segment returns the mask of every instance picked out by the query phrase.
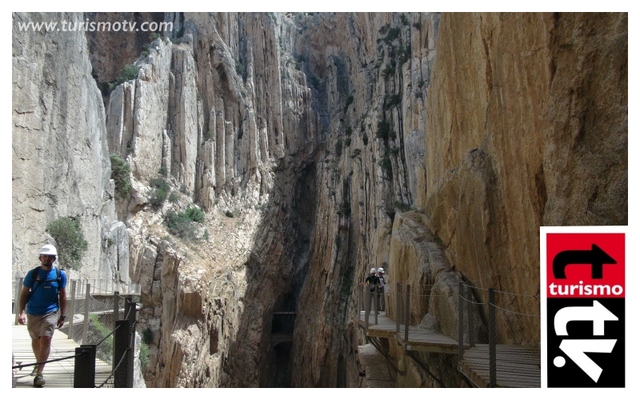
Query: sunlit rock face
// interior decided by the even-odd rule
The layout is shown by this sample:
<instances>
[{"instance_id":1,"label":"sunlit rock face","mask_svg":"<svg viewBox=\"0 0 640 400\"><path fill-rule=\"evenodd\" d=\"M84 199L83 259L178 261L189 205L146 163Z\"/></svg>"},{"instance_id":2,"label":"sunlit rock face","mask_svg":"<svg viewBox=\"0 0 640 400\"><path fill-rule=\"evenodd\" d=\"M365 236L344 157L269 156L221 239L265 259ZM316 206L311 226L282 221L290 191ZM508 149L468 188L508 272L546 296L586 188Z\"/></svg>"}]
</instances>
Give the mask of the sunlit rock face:
<instances>
[{"instance_id":1,"label":"sunlit rock face","mask_svg":"<svg viewBox=\"0 0 640 400\"><path fill-rule=\"evenodd\" d=\"M99 91L91 74L92 70L84 34L80 31L48 32L31 29L25 24L64 21L73 24L83 20L82 13L14 13L13 18L12 63L12 268L14 277L23 277L26 272L38 264L38 250L51 239L46 232L47 224L61 217L70 217L78 221L87 244L81 271L67 271L73 279L80 277L128 280L128 256L123 258L123 252L128 252L128 235L116 218L113 183L110 179L110 164L105 125L105 112Z\"/></svg>"},{"instance_id":2,"label":"sunlit rock face","mask_svg":"<svg viewBox=\"0 0 640 400\"><path fill-rule=\"evenodd\" d=\"M90 245L82 272L92 276L125 276L141 284L140 330L148 333L149 357L143 374L148 387L367 387L365 358L357 355L364 338L355 323L356 289L370 268L384 267L391 284L432 285L439 297L424 311L442 320L421 322L455 328L459 282L532 296L539 294L539 225L627 224L627 14L265 13L163 13L130 17L173 23L174 29L157 36L137 34L118 57L106 57L122 42L120 37L76 32L63 36L13 32L13 273L27 271L48 222L60 216L78 217ZM422 362L433 366L437 382L390 340L389 355L405 373L393 377L396 387L463 387L453 356L422 354ZM539 322L514 316L498 325L502 342L538 347ZM296 310L293 338L276 349L271 340L274 312ZM132 190L117 200L108 155L116 154L130 165ZM204 211L204 221L183 227L184 238L168 227L167 216L193 207ZM97 86L93 79L110 83L127 63L138 66L138 77L112 87ZM539 314L538 303L517 300L508 304L498 297L498 305L514 307L527 314ZM57 18L117 20L128 13L107 15L64 14ZM49 18L40 14L14 14L14 23ZM167 200L157 203L158 181L168 184Z\"/></svg>"}]
</instances>

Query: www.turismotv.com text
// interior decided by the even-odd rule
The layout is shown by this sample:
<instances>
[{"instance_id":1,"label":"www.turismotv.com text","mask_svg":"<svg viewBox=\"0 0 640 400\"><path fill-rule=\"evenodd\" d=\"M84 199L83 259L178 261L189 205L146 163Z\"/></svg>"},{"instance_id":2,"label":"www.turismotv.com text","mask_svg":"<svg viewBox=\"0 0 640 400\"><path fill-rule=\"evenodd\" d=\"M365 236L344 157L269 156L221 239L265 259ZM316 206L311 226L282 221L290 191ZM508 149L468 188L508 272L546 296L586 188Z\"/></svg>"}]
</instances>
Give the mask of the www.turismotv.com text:
<instances>
[{"instance_id":1,"label":"www.turismotv.com text","mask_svg":"<svg viewBox=\"0 0 640 400\"><path fill-rule=\"evenodd\" d=\"M90 32L136 32L140 31L145 32L158 32L173 31L173 22L143 22L139 24L135 21L127 21L103 22L89 21L88 19L84 21L75 21L25 22L20 22L18 25L20 31L35 30L33 31L62 32L87 31Z\"/></svg>"}]
</instances>

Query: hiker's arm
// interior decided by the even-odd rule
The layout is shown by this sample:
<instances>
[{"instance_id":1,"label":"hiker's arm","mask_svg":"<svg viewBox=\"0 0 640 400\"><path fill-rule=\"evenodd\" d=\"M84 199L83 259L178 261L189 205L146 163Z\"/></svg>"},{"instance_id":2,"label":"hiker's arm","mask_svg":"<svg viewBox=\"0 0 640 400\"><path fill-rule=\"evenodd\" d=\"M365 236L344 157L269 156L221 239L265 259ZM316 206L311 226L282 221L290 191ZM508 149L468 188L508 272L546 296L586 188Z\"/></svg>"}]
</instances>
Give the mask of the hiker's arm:
<instances>
[{"instance_id":1,"label":"hiker's arm","mask_svg":"<svg viewBox=\"0 0 640 400\"><path fill-rule=\"evenodd\" d=\"M59 329L64 323L64 319L61 318L65 316L66 316L66 301L67 303L66 294L66 288L63 288L59 290L60 302L60 310L59 319L57 325Z\"/></svg>"},{"instance_id":2,"label":"hiker's arm","mask_svg":"<svg viewBox=\"0 0 640 400\"><path fill-rule=\"evenodd\" d=\"M25 312L29 290L29 288L24 286L23 286L20 297L19 302L19 320L18 320L20 324L26 324L26 316Z\"/></svg>"}]
</instances>

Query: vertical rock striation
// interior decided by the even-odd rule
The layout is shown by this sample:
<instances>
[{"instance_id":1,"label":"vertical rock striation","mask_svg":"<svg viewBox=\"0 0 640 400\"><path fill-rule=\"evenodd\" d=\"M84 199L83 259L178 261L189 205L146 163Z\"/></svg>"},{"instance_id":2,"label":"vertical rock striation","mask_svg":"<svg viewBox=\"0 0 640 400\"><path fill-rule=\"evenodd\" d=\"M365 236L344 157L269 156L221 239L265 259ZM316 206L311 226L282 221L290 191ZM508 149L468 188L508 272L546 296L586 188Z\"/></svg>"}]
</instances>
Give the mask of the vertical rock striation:
<instances>
[{"instance_id":1,"label":"vertical rock striation","mask_svg":"<svg viewBox=\"0 0 640 400\"><path fill-rule=\"evenodd\" d=\"M174 29L160 37L136 34L134 49L145 49L138 57L131 48L116 60L103 57L119 38L71 33L59 36L14 31L13 167L14 271L38 245L47 222L63 214L79 217L90 242L90 259L98 271L125 271L142 285L140 328L152 333L146 384L153 387L261 387L282 384L300 387L363 387L358 346L363 339L354 321L356 285L371 267L385 266L391 283L431 284L439 297L424 310L455 336L458 281L531 296L539 294L538 231L541 224L627 224L627 14L252 13L169 13L132 16L174 23ZM429 376L394 343L387 343L390 355L407 373L396 376L396 386L464 386L451 356L420 355L437 373ZM540 340L537 320L515 317L500 324L501 341L536 346ZM114 205L108 154L123 157L131 167L132 192ZM277 350L271 341L274 311L297 311L292 343ZM104 82L112 80L118 65L136 63L139 76L112 89L104 108L91 71ZM189 209L205 210L204 220L177 233L167 227L166 216ZM536 303L516 300L504 305L532 314L539 312ZM45 19L41 14L14 14L14 22ZM87 16L100 21L127 17L115 14ZM158 200L158 187L167 188L168 201ZM83 20L80 13L55 17ZM107 237L118 244L108 248Z\"/></svg>"},{"instance_id":2,"label":"vertical rock striation","mask_svg":"<svg viewBox=\"0 0 640 400\"><path fill-rule=\"evenodd\" d=\"M14 276L20 277L37 264L38 249L47 241L46 228L48 223L60 217L70 217L78 220L88 246L82 262L81 276L111 280L116 278L117 270L128 271L128 249L127 232L115 216L114 192L105 129L105 113L100 93L92 76L86 40L82 31L45 32L26 26L29 22L44 23L65 21L72 25L83 21L83 15L78 13L14 13L13 18L12 69L13 90L12 97L12 217L12 260ZM123 273L120 278L129 282L129 274Z\"/></svg>"},{"instance_id":3,"label":"vertical rock striation","mask_svg":"<svg viewBox=\"0 0 640 400\"><path fill-rule=\"evenodd\" d=\"M428 226L443 240L451 264L476 286L529 295L539 295L539 225L572 225L627 224L627 14L554 14L443 14L439 32L438 47L427 104L426 165L426 186L417 200L430 218ZM524 318L502 324L500 332L504 341L534 345L539 341L539 325L531 319ZM526 313L537 314L540 306L534 302L515 301L513 305Z\"/></svg>"}]
</instances>

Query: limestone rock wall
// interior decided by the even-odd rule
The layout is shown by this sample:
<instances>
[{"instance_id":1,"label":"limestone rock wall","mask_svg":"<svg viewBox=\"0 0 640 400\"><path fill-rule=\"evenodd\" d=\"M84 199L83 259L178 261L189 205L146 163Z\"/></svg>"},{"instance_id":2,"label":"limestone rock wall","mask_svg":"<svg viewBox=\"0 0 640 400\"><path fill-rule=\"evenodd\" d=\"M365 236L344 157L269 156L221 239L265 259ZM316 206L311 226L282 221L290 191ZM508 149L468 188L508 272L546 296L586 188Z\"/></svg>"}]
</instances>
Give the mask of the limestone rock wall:
<instances>
[{"instance_id":1,"label":"limestone rock wall","mask_svg":"<svg viewBox=\"0 0 640 400\"><path fill-rule=\"evenodd\" d=\"M91 74L92 70L85 37L82 31L47 32L21 28L21 24L57 21L72 24L83 21L83 15L78 13L13 13L12 65L12 218L12 269L14 277L21 277L30 269L37 265L39 248L47 242L46 225L59 217L71 217L78 220L88 246L81 271L71 273L71 277L114 279L119 268L123 280L128 281L128 235L116 217L108 148L105 131L105 113L100 93Z\"/></svg>"},{"instance_id":2,"label":"limestone rock wall","mask_svg":"<svg viewBox=\"0 0 640 400\"><path fill-rule=\"evenodd\" d=\"M539 295L539 225L627 224L627 14L548 14L443 14L439 29L438 46L426 108L426 185L418 197L418 203L430 217L428 227L445 243L448 260L474 286L530 295ZM537 325L524 322L503 325L500 332L505 341L536 344L539 332ZM529 314L538 314L538 304L517 302L511 305Z\"/></svg>"},{"instance_id":3,"label":"limestone rock wall","mask_svg":"<svg viewBox=\"0 0 640 400\"><path fill-rule=\"evenodd\" d=\"M370 264L379 265L387 260L395 205L410 206L424 168L422 164L424 118L418 113L426 97L430 70L434 55L438 15L417 13L404 22L397 14L184 14L184 36L178 40L157 39L150 47L149 55L139 59L140 77L115 89L111 97L107 123L109 140L133 166L134 189L123 212L132 237L131 260L143 285L143 301L150 307L144 313L150 327L157 327L160 339L153 351L155 365L181 364L184 371L189 371L185 359L204 356L197 350L213 340L204 332L211 328L220 334L218 351L204 361L211 369L205 376L195 371L176 378L158 366L147 375L150 386L243 386L268 385L270 313L293 302L306 329L298 329L294 343L292 384L299 386L347 386L353 383L358 339L353 327L353 283L360 280ZM237 258L206 268L196 268L188 257L178 257L178 278L170 291L158 267L178 244L163 245L162 213L177 206L165 205L160 211L148 206L149 182L162 166L172 187L186 187L177 209L192 201L210 212L212 220L205 224L213 234L229 209L247 216L257 208L267 210L263 221L242 222L251 239L231 241L242 247ZM167 315L159 311L167 294L187 291L182 281L199 282L196 296L221 299L214 309L204 306L201 315ZM194 268L215 271L234 287L231 304L223 301L229 293L186 272ZM394 134L376 138L378 122L387 120ZM194 345L178 344L171 338L189 330ZM226 254L230 248L209 240L210 251ZM184 253L209 254L209 250L191 248ZM243 271L227 277L225 269ZM244 337L241 347L234 337ZM323 307L317 307L318 298L323 298ZM327 365L316 372L315 365Z\"/></svg>"},{"instance_id":4,"label":"limestone rock wall","mask_svg":"<svg viewBox=\"0 0 640 400\"><path fill-rule=\"evenodd\" d=\"M359 332L354 324L357 283L362 282L370 268L384 266L389 270L395 268L398 276L413 267L390 263L389 257L394 221L402 210L410 208L414 203L419 179L425 175L423 162L425 118L421 113L429 88L429 75L435 55L435 39L439 18L437 14L356 14L309 15L299 22L306 27L305 36L309 44L305 54L311 62L309 73L319 78L318 96L326 95L326 107L329 121L324 156L320 157L317 169L318 201L309 272L298 305L298 315L293 348L293 385L307 387L359 387L358 356ZM380 124L387 123L389 133L381 133Z\"/></svg>"},{"instance_id":5,"label":"limestone rock wall","mask_svg":"<svg viewBox=\"0 0 640 400\"><path fill-rule=\"evenodd\" d=\"M132 12L92 12L83 14L83 21L88 25L81 29L86 35L89 55L93 67L92 74L98 84L99 88L103 89L104 84L115 81L118 77L121 70L126 64L130 64L137 59L145 44L150 43L153 33L149 29L149 24L154 23L158 24L164 21L164 13Z\"/></svg>"},{"instance_id":6,"label":"limestone rock wall","mask_svg":"<svg viewBox=\"0 0 640 400\"><path fill-rule=\"evenodd\" d=\"M424 312L441 317L441 324L453 334L457 310L457 286L460 279L479 287L531 295L539 294L538 227L542 224L627 224L626 14L270 13L167 13L149 18L174 22L176 30L156 39L135 36L149 52L131 56L139 69L138 78L117 86L105 100L106 112L91 72L90 58L94 63L93 76L112 76L101 51L115 47L117 38L86 38L79 32L61 40L33 32L14 35L13 169L14 271L38 245L46 222L61 215L79 216L90 239L90 260L102 270L126 272L142 285L140 327L151 332L150 357L145 379L148 387L254 387L274 385L274 350L270 342L273 312L295 307L297 316L290 358L290 385L300 387L361 387L359 347L363 339L354 323L357 285L372 267L385 267L391 284L432 285L438 299L411 317L418 322ZM191 241L169 235L164 216L196 206L206 212ZM118 154L131 165L132 194L114 204L108 154ZM398 348L389 344L391 354L408 373L397 377L397 386L440 386ZM500 325L501 340L535 346L539 340L536 324L517 318ZM423 358L447 386L460 386L455 361L446 355ZM152 205L153 179L165 179L173 197L161 205ZM537 306L516 301L507 304L535 315ZM14 14L14 21L44 18L41 14ZM82 13L57 16L82 20Z\"/></svg>"},{"instance_id":7,"label":"limestone rock wall","mask_svg":"<svg viewBox=\"0 0 640 400\"><path fill-rule=\"evenodd\" d=\"M107 133L112 148L132 165L133 192L119 204L119 211L126 220L131 237L130 263L142 286L142 324L153 332L149 370L145 377L149 386L212 386L249 387L263 384L267 375L271 314L289 295L294 272L303 266L309 244L302 239L291 241L303 230L307 238L312 221L315 185L300 178L299 174L314 180L315 158L320 141L319 117L311 103L311 91L302 72L282 60L280 52L291 53L290 42L279 38L295 28L289 21L279 27L269 14L188 14L183 14L184 35L175 39L160 38L151 43L148 55L142 55L136 62L140 69L138 78L118 86L111 94L108 110ZM207 239L191 244L170 239L162 219L168 210L179 211L196 204L207 211ZM159 208L149 205L154 177L166 179L178 199ZM300 196L307 198L311 203L300 204Z\"/></svg>"}]
</instances>

